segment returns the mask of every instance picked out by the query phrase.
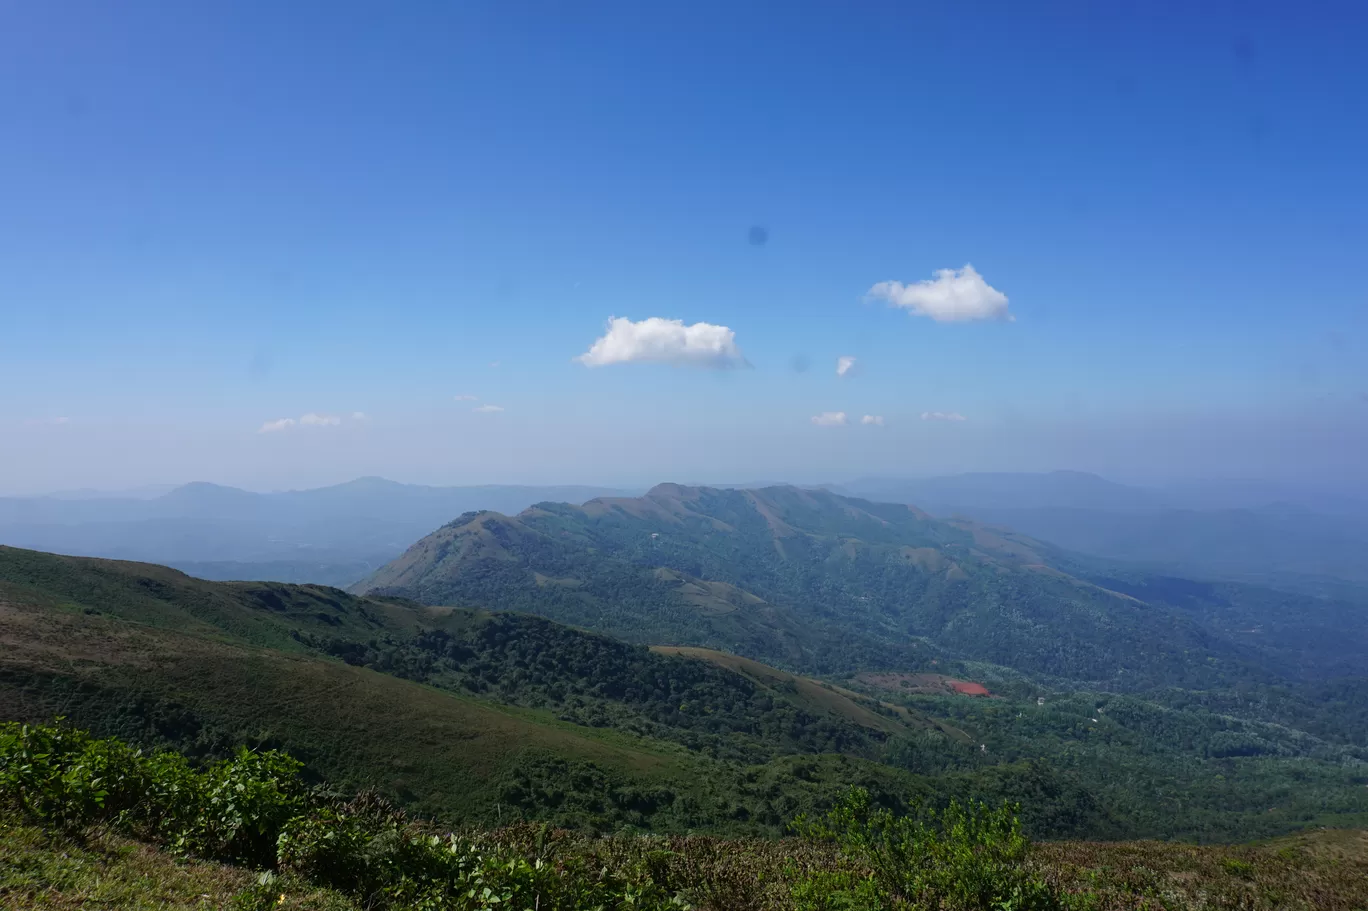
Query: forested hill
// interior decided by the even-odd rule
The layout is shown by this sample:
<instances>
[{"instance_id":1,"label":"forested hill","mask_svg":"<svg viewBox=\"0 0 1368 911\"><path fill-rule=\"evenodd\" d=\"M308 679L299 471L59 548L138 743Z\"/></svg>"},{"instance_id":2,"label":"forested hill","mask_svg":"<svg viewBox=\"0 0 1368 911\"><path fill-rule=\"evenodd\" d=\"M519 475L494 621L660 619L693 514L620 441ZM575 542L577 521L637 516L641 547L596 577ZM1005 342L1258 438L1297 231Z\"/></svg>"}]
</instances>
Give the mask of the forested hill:
<instances>
[{"instance_id":1,"label":"forested hill","mask_svg":"<svg viewBox=\"0 0 1368 911\"><path fill-rule=\"evenodd\" d=\"M952 797L1021 801L1027 829L1040 836L1250 838L1312 825L1358 825L1368 818L1364 693L1361 682L1162 691L1143 696L1062 689L1027 680L1009 681L990 698L955 695L955 687L909 685L945 677L884 672L824 682L705 648L646 648L531 616L357 596L321 586L205 582L164 567L0 549L0 718L33 722L64 716L76 724L148 746L172 745L200 758L221 756L238 744L289 749L313 774L348 788L373 787L426 816L458 822L532 819L602 831L628 827L778 835L796 814L820 809L853 782L869 789L887 807Z\"/></svg>"},{"instance_id":2,"label":"forested hill","mask_svg":"<svg viewBox=\"0 0 1368 911\"><path fill-rule=\"evenodd\" d=\"M717 826L739 799L733 764L777 761L797 755L840 754L846 761L875 762L895 737L928 735L961 748L971 738L954 727L870 697L782 675L771 682L698 660L664 654L531 616L434 607L393 599L362 598L322 586L208 582L156 565L60 556L0 547L0 718L39 721L61 715L98 731L210 754L240 742L287 747L328 778L354 786L373 784L430 814L510 812L572 824L650 824L663 827ZM764 796L744 817L760 828L778 826L798 805L766 808Z\"/></svg>"},{"instance_id":3,"label":"forested hill","mask_svg":"<svg viewBox=\"0 0 1368 911\"><path fill-rule=\"evenodd\" d=\"M353 590L400 595L430 604L471 605L527 611L638 642L721 648L770 662L824 674L874 669L927 670L946 660L975 660L1037 676L1122 689L1219 686L1239 680L1313 676L1328 663L1343 673L1362 671L1363 633L1353 631L1335 654L1308 657L1219 619L1247 618L1227 592L1205 598L1165 597L1175 586L1145 588L1144 579L1128 578L1127 587L1141 596L1109 588L1087 562L1026 536L968 521L936 519L911 506L879 503L794 487L735 490L662 484L641 498L600 498L581 505L542 503L512 517L490 512L468 513L421 540ZM1257 611L1318 623L1334 608L1314 599L1259 590Z\"/></svg>"}]
</instances>

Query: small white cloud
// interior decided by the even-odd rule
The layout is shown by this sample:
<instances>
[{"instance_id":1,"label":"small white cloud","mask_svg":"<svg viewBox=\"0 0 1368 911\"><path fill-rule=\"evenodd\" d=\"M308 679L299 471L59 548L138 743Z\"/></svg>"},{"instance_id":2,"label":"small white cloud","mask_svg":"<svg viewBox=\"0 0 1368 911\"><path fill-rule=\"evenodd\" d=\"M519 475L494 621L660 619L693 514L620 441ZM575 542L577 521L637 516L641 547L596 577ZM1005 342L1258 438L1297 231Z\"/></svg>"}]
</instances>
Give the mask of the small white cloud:
<instances>
[{"instance_id":1,"label":"small white cloud","mask_svg":"<svg viewBox=\"0 0 1368 911\"><path fill-rule=\"evenodd\" d=\"M941 269L936 271L933 279L907 284L896 281L887 281L876 284L869 290L868 297L885 300L892 306L903 308L937 321L948 322L987 320L1013 321L1014 317L1008 311L1008 299L1006 295L989 285L971 265L967 264L961 270Z\"/></svg>"},{"instance_id":2,"label":"small white cloud","mask_svg":"<svg viewBox=\"0 0 1368 911\"><path fill-rule=\"evenodd\" d=\"M880 415L876 415L866 414L861 418L860 423L865 425L884 426L884 417Z\"/></svg>"},{"instance_id":3,"label":"small white cloud","mask_svg":"<svg viewBox=\"0 0 1368 911\"><path fill-rule=\"evenodd\" d=\"M824 412L814 416L810 419L813 424L819 426L844 426L848 424L848 415L844 412Z\"/></svg>"},{"instance_id":4,"label":"small white cloud","mask_svg":"<svg viewBox=\"0 0 1368 911\"><path fill-rule=\"evenodd\" d=\"M283 431L296 424L295 418L282 418L275 420L266 422L259 428L258 433L267 433Z\"/></svg>"},{"instance_id":5,"label":"small white cloud","mask_svg":"<svg viewBox=\"0 0 1368 911\"><path fill-rule=\"evenodd\" d=\"M836 372L839 377L850 375L855 368L858 360L852 356L840 356L837 360Z\"/></svg>"},{"instance_id":6,"label":"small white cloud","mask_svg":"<svg viewBox=\"0 0 1368 911\"><path fill-rule=\"evenodd\" d=\"M502 412L506 409L500 406L492 404L485 404L474 408L473 411L477 413L495 413Z\"/></svg>"},{"instance_id":7,"label":"small white cloud","mask_svg":"<svg viewBox=\"0 0 1368 911\"><path fill-rule=\"evenodd\" d=\"M359 421L363 421L368 419L368 415L366 413L359 411L354 411L351 416L352 420Z\"/></svg>"},{"instance_id":8,"label":"small white cloud","mask_svg":"<svg viewBox=\"0 0 1368 911\"><path fill-rule=\"evenodd\" d=\"M937 421L960 422L967 420L963 415L956 412L946 412L932 411L922 413L920 418L924 421Z\"/></svg>"},{"instance_id":9,"label":"small white cloud","mask_svg":"<svg viewBox=\"0 0 1368 911\"><path fill-rule=\"evenodd\" d=\"M309 413L302 416L299 421L300 424L306 426L335 426L341 423L341 419L337 416Z\"/></svg>"},{"instance_id":10,"label":"small white cloud","mask_svg":"<svg viewBox=\"0 0 1368 911\"><path fill-rule=\"evenodd\" d=\"M454 396L454 400L459 401L477 401L478 397L474 395L464 394L461 394Z\"/></svg>"},{"instance_id":11,"label":"small white cloud","mask_svg":"<svg viewBox=\"0 0 1368 911\"><path fill-rule=\"evenodd\" d=\"M747 364L735 341L734 332L729 327L701 322L686 326L682 320L672 320L654 317L635 322L629 319L616 317L609 320L606 333L594 342L588 351L574 359L587 366L596 367L619 363L644 362L666 363L675 365L720 368L742 366Z\"/></svg>"},{"instance_id":12,"label":"small white cloud","mask_svg":"<svg viewBox=\"0 0 1368 911\"><path fill-rule=\"evenodd\" d=\"M496 360L489 363L489 368L497 368L501 366L501 362Z\"/></svg>"}]
</instances>

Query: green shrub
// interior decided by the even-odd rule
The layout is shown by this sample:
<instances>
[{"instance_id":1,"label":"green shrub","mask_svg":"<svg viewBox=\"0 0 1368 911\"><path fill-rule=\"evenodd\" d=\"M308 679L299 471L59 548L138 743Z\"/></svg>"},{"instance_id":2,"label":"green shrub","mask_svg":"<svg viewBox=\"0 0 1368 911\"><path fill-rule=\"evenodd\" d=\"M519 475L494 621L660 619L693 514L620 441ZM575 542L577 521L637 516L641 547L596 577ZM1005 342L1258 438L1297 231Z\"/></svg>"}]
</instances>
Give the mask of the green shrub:
<instances>
[{"instance_id":1,"label":"green shrub","mask_svg":"<svg viewBox=\"0 0 1368 911\"><path fill-rule=\"evenodd\" d=\"M275 751L256 753L240 748L235 758L210 765L202 775L199 812L191 824L183 829L181 848L208 856L219 856L263 866L273 865L276 860L278 835L286 824L306 809L306 789L299 776L302 764L285 754Z\"/></svg>"},{"instance_id":2,"label":"green shrub","mask_svg":"<svg viewBox=\"0 0 1368 911\"><path fill-rule=\"evenodd\" d=\"M800 817L793 825L799 835L836 842L850 863L864 869L886 901L886 906L971 911L994 909L1017 911L1048 911L1065 905L1028 863L1029 842L1022 833L1016 807L1007 805L995 809L979 802L963 806L956 802L939 811L916 803L905 817L872 807L867 791L856 787L822 819L813 821ZM795 887L795 896L826 896L811 908L869 908L873 894L860 878L851 879L832 874L810 876Z\"/></svg>"},{"instance_id":3,"label":"green shrub","mask_svg":"<svg viewBox=\"0 0 1368 911\"><path fill-rule=\"evenodd\" d=\"M749 846L709 839L599 839L526 827L474 835L432 835L373 793L344 802L303 785L300 763L283 753L240 750L234 757L196 769L182 755L166 752L146 754L121 743L58 726L0 725L0 799L43 821L72 829L98 822L169 846L180 853L235 861L297 877L340 891L372 911L501 911L506 908L545 911L677 911L695 900L704 909L760 911L786 899L796 911L981 911L1051 911L1063 904L1032 869L1015 808L952 804L941 811L916 806L905 817L872 807L868 793L856 788L823 819L794 823L805 841ZM278 882L269 875L236 899L243 909L270 907Z\"/></svg>"},{"instance_id":4,"label":"green shrub","mask_svg":"<svg viewBox=\"0 0 1368 911\"><path fill-rule=\"evenodd\" d=\"M873 875L849 869L817 870L795 880L791 893L795 911L884 911L886 904Z\"/></svg>"},{"instance_id":5,"label":"green shrub","mask_svg":"<svg viewBox=\"0 0 1368 911\"><path fill-rule=\"evenodd\" d=\"M305 808L305 790L298 775L302 765L284 753L239 751L233 759L218 762L201 771L193 770L181 755L170 753L145 754L116 740L99 740L84 732L60 726L0 724L0 798L15 804L33 817L69 829L105 823L132 834L153 838L179 851L266 866L275 864L277 836L283 825Z\"/></svg>"}]
</instances>

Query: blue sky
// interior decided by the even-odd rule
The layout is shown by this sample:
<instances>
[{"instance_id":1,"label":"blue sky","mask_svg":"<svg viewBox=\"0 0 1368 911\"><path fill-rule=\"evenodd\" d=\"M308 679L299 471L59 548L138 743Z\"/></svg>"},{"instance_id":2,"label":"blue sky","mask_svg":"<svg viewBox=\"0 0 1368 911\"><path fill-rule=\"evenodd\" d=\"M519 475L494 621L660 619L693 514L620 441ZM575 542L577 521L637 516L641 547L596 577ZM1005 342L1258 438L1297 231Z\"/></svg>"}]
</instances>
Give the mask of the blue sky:
<instances>
[{"instance_id":1,"label":"blue sky","mask_svg":"<svg viewBox=\"0 0 1368 911\"><path fill-rule=\"evenodd\" d=\"M0 6L0 493L206 479L263 489L331 483L366 473L436 483L849 478L969 470L1077 468L1132 480L1231 475L1368 484L1368 66L1361 53L1368 13L1355 4L891 4L459 4L58 2ZM614 316L726 327L744 365L579 362ZM971 263L1014 318L943 321L868 297L877 282L918 283ZM847 414L845 426L812 423L826 412ZM858 359L851 376L836 376L839 356Z\"/></svg>"}]
</instances>

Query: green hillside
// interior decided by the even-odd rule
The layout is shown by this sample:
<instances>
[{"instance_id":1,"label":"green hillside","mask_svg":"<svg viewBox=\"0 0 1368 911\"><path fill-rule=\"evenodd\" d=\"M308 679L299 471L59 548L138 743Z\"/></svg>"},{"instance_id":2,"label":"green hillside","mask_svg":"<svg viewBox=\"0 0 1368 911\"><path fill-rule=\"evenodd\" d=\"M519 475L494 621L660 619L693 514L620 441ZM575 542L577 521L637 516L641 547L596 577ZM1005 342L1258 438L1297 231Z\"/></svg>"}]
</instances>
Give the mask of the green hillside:
<instances>
[{"instance_id":1,"label":"green hillside","mask_svg":"<svg viewBox=\"0 0 1368 911\"><path fill-rule=\"evenodd\" d=\"M667 656L530 617L425 608L409 603L359 598L317 586L203 582L162 567L0 549L0 717L40 721L60 714L95 730L150 744L172 744L201 756L220 755L236 743L286 748L304 760L312 773L349 788L375 786L423 815L449 819L543 818L574 825L771 830L845 787L851 769L889 795L928 791L927 783L875 761L892 731L930 723L909 715L869 726L813 701L760 687L745 677L700 661ZM763 764L793 754L813 754L817 764L804 781L776 787L786 767Z\"/></svg>"},{"instance_id":2,"label":"green hillside","mask_svg":"<svg viewBox=\"0 0 1368 911\"><path fill-rule=\"evenodd\" d=\"M1207 688L1257 680L1309 678L1364 670L1357 632L1337 645L1326 635L1260 637L1238 623L1258 616L1303 618L1308 628L1329 629L1345 609L1307 598L1252 588L1197 600L1155 597L1147 578L1110 579L1094 565L1024 536L966 521L940 521L905 505L882 504L787 486L742 491L660 485L643 497L592 500L582 506L543 503L512 518L488 512L467 514L425 538L353 590L404 596L431 604L474 605L528 611L637 642L715 648L807 672L932 671L946 661L980 661L1040 678L1114 689L1139 690L1159 686Z\"/></svg>"},{"instance_id":3,"label":"green hillside","mask_svg":"<svg viewBox=\"0 0 1368 911\"><path fill-rule=\"evenodd\" d=\"M1020 800L1026 830L1039 837L1172 837L1226 840L1275 835L1314 825L1358 825L1368 820L1368 750L1363 741L1368 705L1360 687L1330 683L1198 690L1172 687L1137 696L1058 686L992 665L959 662L959 681L986 681L994 696L976 698L941 689L889 687L892 673L817 679L730 653L696 647L634 645L525 614L429 606L394 598L362 597L318 586L205 582L159 567L0 549L0 717L38 722L62 715L81 725L148 745L172 745L202 759L222 755L238 744L286 748L304 761L309 774L351 789L372 786L423 816L451 821L537 819L601 831L624 828L774 835L796 814L820 808L853 783L893 807L920 797L942 804L953 797ZM736 597L724 586L691 590L693 597Z\"/></svg>"},{"instance_id":4,"label":"green hillside","mask_svg":"<svg viewBox=\"0 0 1368 911\"><path fill-rule=\"evenodd\" d=\"M613 908L652 911L881 911L900 909L1076 911L1164 908L1357 911L1368 898L1368 840L1361 830L1325 830L1263 844L1216 848L1146 842L1033 844L1022 832L1016 807L953 802L943 809L921 803L898 813L879 807L867 790L852 787L828 813L794 818L785 840L722 840L710 837L591 836L525 825L446 832L403 812L372 793L352 794L308 785L289 754L240 749L224 760L198 765L174 751L149 752L66 727L0 724L0 901L6 907L191 909L378 911L537 909L564 911Z\"/></svg>"}]
</instances>

